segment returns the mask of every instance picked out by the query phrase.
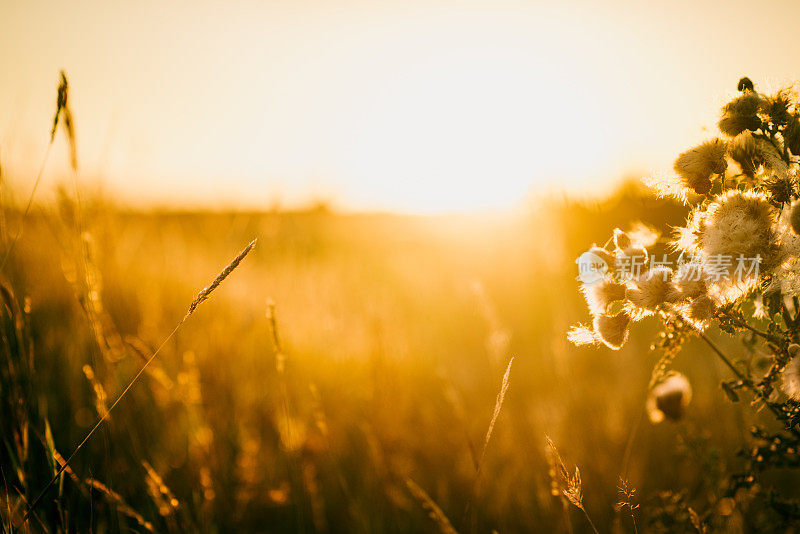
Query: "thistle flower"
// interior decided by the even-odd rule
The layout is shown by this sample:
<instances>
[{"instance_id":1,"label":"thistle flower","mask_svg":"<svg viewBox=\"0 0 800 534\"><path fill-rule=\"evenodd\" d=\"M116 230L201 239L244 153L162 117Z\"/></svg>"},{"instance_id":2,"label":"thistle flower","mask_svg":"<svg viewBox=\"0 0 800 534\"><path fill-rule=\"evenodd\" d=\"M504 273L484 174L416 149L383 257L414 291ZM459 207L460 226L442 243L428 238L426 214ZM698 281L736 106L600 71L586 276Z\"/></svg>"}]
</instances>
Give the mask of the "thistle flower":
<instances>
[{"instance_id":1,"label":"thistle flower","mask_svg":"<svg viewBox=\"0 0 800 534\"><path fill-rule=\"evenodd\" d=\"M761 165L759 154L756 145L756 140L750 131L745 131L735 136L728 145L729 156L738 164L742 172L748 176L753 177L757 169Z\"/></svg>"},{"instance_id":2,"label":"thistle flower","mask_svg":"<svg viewBox=\"0 0 800 534\"><path fill-rule=\"evenodd\" d=\"M764 105L764 98L753 90L745 90L743 94L730 102L723 107L723 113L718 125L720 130L725 134L732 137L748 130L757 130L761 125L761 120L758 115L758 111Z\"/></svg>"},{"instance_id":3,"label":"thistle flower","mask_svg":"<svg viewBox=\"0 0 800 534\"><path fill-rule=\"evenodd\" d=\"M602 314L595 316L593 323L594 330L602 343L613 350L619 350L627 339L629 330L630 318L626 311L621 311L614 315L608 315Z\"/></svg>"},{"instance_id":4,"label":"thistle flower","mask_svg":"<svg viewBox=\"0 0 800 534\"><path fill-rule=\"evenodd\" d=\"M707 290L706 279L707 275L703 269L702 264L698 262L688 262L680 265L673 277L672 294L668 296L668 300L673 301L687 299L693 299L706 294Z\"/></svg>"},{"instance_id":5,"label":"thistle flower","mask_svg":"<svg viewBox=\"0 0 800 534\"><path fill-rule=\"evenodd\" d=\"M778 91L774 96L767 97L762 107L764 113L774 125L778 125L782 126L787 124L791 117L789 110L791 106L790 94L788 90L784 89Z\"/></svg>"},{"instance_id":6,"label":"thistle flower","mask_svg":"<svg viewBox=\"0 0 800 534\"><path fill-rule=\"evenodd\" d=\"M683 374L673 372L650 390L646 404L646 408L651 422L658 423L666 419L677 421L681 419L687 406L691 402L692 390L689 381Z\"/></svg>"},{"instance_id":7,"label":"thistle flower","mask_svg":"<svg viewBox=\"0 0 800 534\"><path fill-rule=\"evenodd\" d=\"M652 269L642 275L632 282L632 286L626 292L626 298L636 307L652 311L660 304L664 303L672 293L672 287L671 283L673 275L673 271L666 267L660 266Z\"/></svg>"},{"instance_id":8,"label":"thistle flower","mask_svg":"<svg viewBox=\"0 0 800 534\"><path fill-rule=\"evenodd\" d=\"M709 295L701 295L690 302L687 313L689 318L704 324L713 317L717 307L715 303Z\"/></svg>"},{"instance_id":9,"label":"thistle flower","mask_svg":"<svg viewBox=\"0 0 800 534\"><path fill-rule=\"evenodd\" d=\"M582 285L581 289L583 293L590 311L593 315L604 314L611 303L625 299L626 293L626 286L608 277L596 282Z\"/></svg>"},{"instance_id":10,"label":"thistle flower","mask_svg":"<svg viewBox=\"0 0 800 534\"><path fill-rule=\"evenodd\" d=\"M791 359L784 369L783 374L783 383L782 390L792 399L800 401L800 345L796 344L791 344L788 348L788 352L791 357Z\"/></svg>"},{"instance_id":11,"label":"thistle flower","mask_svg":"<svg viewBox=\"0 0 800 534\"><path fill-rule=\"evenodd\" d=\"M737 163L744 174L753 177L758 169L762 166L766 167L781 175L788 173L788 167L775 147L769 142L763 139L758 139L753 136L751 132L745 131L732 139L728 146L728 152L730 157Z\"/></svg>"},{"instance_id":12,"label":"thistle flower","mask_svg":"<svg viewBox=\"0 0 800 534\"><path fill-rule=\"evenodd\" d=\"M720 196L704 211L696 211L690 218L689 225L681 231L678 247L693 253L700 252L706 259L727 258L733 262L740 258L751 259L760 258L760 268L762 272L771 269L779 263L780 255L776 230L776 214L765 195L749 191L745 192L734 190Z\"/></svg>"},{"instance_id":13,"label":"thistle flower","mask_svg":"<svg viewBox=\"0 0 800 534\"><path fill-rule=\"evenodd\" d=\"M703 143L679 155L674 164L674 170L683 180L688 187L699 194L707 194L711 188L711 175L724 173L727 168L727 163L725 158L726 148L725 142L719 139L714 139Z\"/></svg>"},{"instance_id":14,"label":"thistle flower","mask_svg":"<svg viewBox=\"0 0 800 534\"><path fill-rule=\"evenodd\" d=\"M782 204L790 202L795 192L795 181L792 176L788 175L781 176L775 175L763 181L763 186L770 196L771 200L776 203Z\"/></svg>"}]
</instances>

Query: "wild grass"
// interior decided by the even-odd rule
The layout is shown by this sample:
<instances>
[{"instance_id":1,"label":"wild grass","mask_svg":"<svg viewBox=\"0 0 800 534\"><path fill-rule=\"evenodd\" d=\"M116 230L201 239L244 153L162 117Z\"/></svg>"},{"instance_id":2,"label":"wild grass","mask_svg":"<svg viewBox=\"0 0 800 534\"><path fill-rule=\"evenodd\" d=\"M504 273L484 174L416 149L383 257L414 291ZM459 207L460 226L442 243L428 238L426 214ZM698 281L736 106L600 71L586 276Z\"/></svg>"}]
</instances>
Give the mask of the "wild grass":
<instances>
[{"instance_id":1,"label":"wild grass","mask_svg":"<svg viewBox=\"0 0 800 534\"><path fill-rule=\"evenodd\" d=\"M604 239L620 219L641 219L654 224L676 224L686 209L630 187L609 200L590 205L555 201L524 214L498 218L347 215L317 210L261 213L137 212L120 208L108 199L64 194L57 205L15 206L2 199L4 262L0 284L0 441L0 517L4 532L228 532L454 532L453 517L462 532L559 532L620 531L676 532L706 528L698 511L722 504L713 499L720 473L739 461L728 448L759 415L745 412L719 398L717 384L723 368L698 357L702 346L689 343L677 358L692 377L695 396L683 423L652 426L641 418L649 380L660 356L649 351L655 325L644 321L619 352L570 347L564 332L583 311L573 260L588 242ZM550 478L545 434L582 470L567 470L557 451L559 479ZM730 524L748 525L748 509L728 502ZM258 235L205 289L209 273Z\"/></svg>"}]
</instances>

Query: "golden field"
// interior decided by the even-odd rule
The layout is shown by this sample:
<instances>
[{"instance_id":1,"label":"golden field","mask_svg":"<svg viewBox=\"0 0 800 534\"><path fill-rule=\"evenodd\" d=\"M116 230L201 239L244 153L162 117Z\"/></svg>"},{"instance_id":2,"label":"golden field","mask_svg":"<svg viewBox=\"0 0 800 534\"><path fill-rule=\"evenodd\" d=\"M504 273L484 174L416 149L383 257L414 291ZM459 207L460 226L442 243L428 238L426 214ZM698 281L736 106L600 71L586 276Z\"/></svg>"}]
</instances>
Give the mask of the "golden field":
<instances>
[{"instance_id":1,"label":"golden field","mask_svg":"<svg viewBox=\"0 0 800 534\"><path fill-rule=\"evenodd\" d=\"M580 512L552 493L545 435L552 437L569 469L580 466L585 508L600 531L634 531L628 511L615 512L620 476L636 489L638 531L693 531L686 510L719 506L721 474L736 467L735 444L744 444L748 413L725 399L718 385L727 372L693 340L673 364L693 379L694 398L684 422L650 425L643 411L648 382L657 358L649 349L657 324L645 321L621 352L574 347L565 339L568 327L589 317L578 288L576 258L592 241L603 241L618 221L641 220L661 226L680 222L684 209L628 186L606 202L582 203L553 200L517 215L426 217L339 214L325 209L270 213L130 212L104 200L84 199L79 209L65 194L59 206L33 210L4 270L4 368L1 372L4 497L0 511L6 531L15 529L26 507L54 474L56 456L66 457L183 317L194 296L253 238L259 239L254 250L168 341L152 364L42 500L24 528L34 531L163 532L439 532L451 525L460 532L587 532L591 529ZM482 460L481 455L505 370L512 357L507 391ZM6 249L20 223L20 212L4 211ZM718 331L710 334L724 346L737 347ZM427 517L433 502L442 510L437 519ZM746 520L734 506L731 524Z\"/></svg>"}]
</instances>

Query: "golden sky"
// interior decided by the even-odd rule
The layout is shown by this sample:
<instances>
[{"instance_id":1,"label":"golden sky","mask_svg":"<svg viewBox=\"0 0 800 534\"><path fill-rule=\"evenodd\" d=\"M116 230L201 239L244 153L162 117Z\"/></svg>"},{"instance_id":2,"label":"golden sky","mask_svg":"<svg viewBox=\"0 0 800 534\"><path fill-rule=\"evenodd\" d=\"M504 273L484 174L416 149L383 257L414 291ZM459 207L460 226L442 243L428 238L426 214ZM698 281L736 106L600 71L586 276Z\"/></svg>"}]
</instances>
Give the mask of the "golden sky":
<instances>
[{"instance_id":1,"label":"golden sky","mask_svg":"<svg viewBox=\"0 0 800 534\"><path fill-rule=\"evenodd\" d=\"M68 72L77 131L81 178L87 186L101 180L105 189L127 202L186 205L268 207L277 201L290 206L325 198L344 208L432 212L510 208L532 194L561 190L597 192L608 188L626 173L668 168L676 154L709 134L718 109L745 73L763 90L800 79L800 43L796 31L800 2L588 2L389 0L261 1L77 1L1 0L0 5L0 154L6 175L19 196L28 191L47 143L59 68ZM60 141L49 162L42 188L49 191L67 168L66 149Z\"/></svg>"}]
</instances>

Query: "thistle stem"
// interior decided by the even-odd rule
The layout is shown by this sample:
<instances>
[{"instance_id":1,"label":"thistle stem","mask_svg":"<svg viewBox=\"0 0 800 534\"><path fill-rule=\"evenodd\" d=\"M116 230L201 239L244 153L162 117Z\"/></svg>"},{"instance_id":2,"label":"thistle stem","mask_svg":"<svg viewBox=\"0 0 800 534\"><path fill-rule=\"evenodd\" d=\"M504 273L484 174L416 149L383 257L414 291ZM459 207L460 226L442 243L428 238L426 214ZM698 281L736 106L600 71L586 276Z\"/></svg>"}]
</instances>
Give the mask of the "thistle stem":
<instances>
[{"instance_id":1,"label":"thistle stem","mask_svg":"<svg viewBox=\"0 0 800 534\"><path fill-rule=\"evenodd\" d=\"M770 335L769 333L765 332L754 327L743 321L737 320L739 319L731 318L732 322L733 322L738 326L746 329L761 337L766 340L771 342L775 342L775 337Z\"/></svg>"},{"instance_id":2,"label":"thistle stem","mask_svg":"<svg viewBox=\"0 0 800 534\"><path fill-rule=\"evenodd\" d=\"M741 382L743 386L750 390L755 396L762 400L764 404L776 417L780 422L783 415L775 406L773 406L763 392L748 378L740 371L736 368L729 358L725 355L707 335L689 321L678 311L671 307L671 312L687 323L690 327L712 350L725 364ZM797 436L800 436L800 432L792 425L787 429Z\"/></svg>"},{"instance_id":3,"label":"thistle stem","mask_svg":"<svg viewBox=\"0 0 800 534\"><path fill-rule=\"evenodd\" d=\"M769 400L760 389L755 386L750 379L746 378L732 363L718 347L700 330L693 327L700 337L718 356L750 391L764 402L764 405L780 420L782 416L781 412L769 402ZM800 432L792 425L787 429L796 435L800 436Z\"/></svg>"}]
</instances>

